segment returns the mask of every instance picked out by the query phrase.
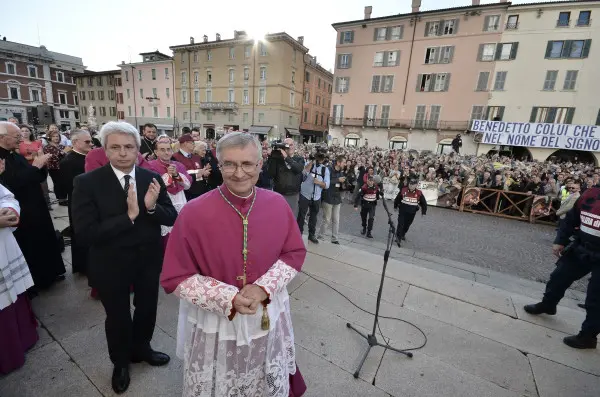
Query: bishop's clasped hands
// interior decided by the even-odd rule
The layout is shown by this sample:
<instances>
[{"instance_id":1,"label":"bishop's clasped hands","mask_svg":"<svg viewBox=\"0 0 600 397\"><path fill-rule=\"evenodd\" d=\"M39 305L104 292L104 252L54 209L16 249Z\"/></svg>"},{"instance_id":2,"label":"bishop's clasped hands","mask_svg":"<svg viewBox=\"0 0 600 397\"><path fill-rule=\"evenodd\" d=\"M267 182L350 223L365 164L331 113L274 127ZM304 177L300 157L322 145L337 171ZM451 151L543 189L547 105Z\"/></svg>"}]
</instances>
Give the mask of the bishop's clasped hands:
<instances>
[{"instance_id":1,"label":"bishop's clasped hands","mask_svg":"<svg viewBox=\"0 0 600 397\"><path fill-rule=\"evenodd\" d=\"M233 302L233 306L237 313L250 315L255 314L258 308L268 297L265 291L260 287L254 284L246 284L235 297Z\"/></svg>"}]
</instances>

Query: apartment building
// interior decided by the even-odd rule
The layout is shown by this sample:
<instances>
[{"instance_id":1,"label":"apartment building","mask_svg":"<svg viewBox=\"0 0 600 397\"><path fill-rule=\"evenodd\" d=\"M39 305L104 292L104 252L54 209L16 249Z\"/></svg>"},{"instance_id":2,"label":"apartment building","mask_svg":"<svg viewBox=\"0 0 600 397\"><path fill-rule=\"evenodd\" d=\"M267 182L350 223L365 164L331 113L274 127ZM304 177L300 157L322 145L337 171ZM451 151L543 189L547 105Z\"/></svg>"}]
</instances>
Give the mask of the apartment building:
<instances>
[{"instance_id":1,"label":"apartment building","mask_svg":"<svg viewBox=\"0 0 600 397\"><path fill-rule=\"evenodd\" d=\"M80 117L81 124L91 127L99 127L107 121L117 121L117 99L116 88L118 84L120 85L121 70L106 71L96 72L88 71L76 77L75 79L78 92ZM89 113L92 107L94 111L94 120L88 121Z\"/></svg>"},{"instance_id":2,"label":"apartment building","mask_svg":"<svg viewBox=\"0 0 600 397\"><path fill-rule=\"evenodd\" d=\"M309 51L303 44L303 37L295 39L285 33L275 33L256 40L242 31L235 31L233 39L222 39L219 33L213 42L206 36L197 44L192 36L189 44L170 47L174 54L175 89L178 127L197 127L201 129L202 136L209 139L217 138L229 130L242 130L257 134L262 139L278 139L290 136L300 139L299 129L302 106L304 67L304 55Z\"/></svg>"},{"instance_id":3,"label":"apartment building","mask_svg":"<svg viewBox=\"0 0 600 397\"><path fill-rule=\"evenodd\" d=\"M306 54L304 58L305 62L304 83L304 90L302 104L302 119L300 125L300 132L303 142L321 142L327 140L328 130L329 111L330 107L333 83L333 74L322 67L317 61L316 57Z\"/></svg>"},{"instance_id":4,"label":"apartment building","mask_svg":"<svg viewBox=\"0 0 600 397\"><path fill-rule=\"evenodd\" d=\"M474 105L473 118L498 119L506 121L600 125L600 100L598 94L598 70L600 63L600 24L593 18L600 18L600 3L596 1L564 1L555 3L533 4L513 4L508 7L502 38L502 43L519 43L519 56L511 62L496 62L494 80L489 87L489 101ZM484 154L493 149L525 155L544 162L556 150L537 148L497 147L481 144L478 149L478 153ZM578 154L580 159L592 160L590 152ZM485 44L486 52L491 52L493 44Z\"/></svg>"},{"instance_id":5,"label":"apartment building","mask_svg":"<svg viewBox=\"0 0 600 397\"><path fill-rule=\"evenodd\" d=\"M37 47L9 41L4 37L0 42L0 120L6 120L10 117L16 117L20 122L38 126L42 128L54 123L64 130L76 127L80 118L75 77L86 70L81 58L50 51L44 46Z\"/></svg>"},{"instance_id":6,"label":"apartment building","mask_svg":"<svg viewBox=\"0 0 600 397\"><path fill-rule=\"evenodd\" d=\"M496 62L513 62L519 55L517 46L508 45L499 47L500 58L491 62L482 62L489 55L481 53L483 43L500 43L508 3L466 6L440 10L420 11L420 1L415 0L411 13L371 19L372 7L365 7L364 19L332 24L337 32L336 62L330 133L334 143L352 146L367 145L385 148L427 150L442 152L451 150L450 143L456 134L465 132L469 125L473 104L487 103L489 80ZM476 152L476 143L463 139L464 152Z\"/></svg>"},{"instance_id":7,"label":"apartment building","mask_svg":"<svg viewBox=\"0 0 600 397\"><path fill-rule=\"evenodd\" d=\"M141 53L142 62L134 63L127 63L123 62L119 65L121 76L122 86L117 95L118 100L117 107L117 115L119 119L124 120L142 130L144 124L149 123L155 124L159 134L173 135L175 120L175 81L173 71L173 58L158 51Z\"/></svg>"}]
</instances>

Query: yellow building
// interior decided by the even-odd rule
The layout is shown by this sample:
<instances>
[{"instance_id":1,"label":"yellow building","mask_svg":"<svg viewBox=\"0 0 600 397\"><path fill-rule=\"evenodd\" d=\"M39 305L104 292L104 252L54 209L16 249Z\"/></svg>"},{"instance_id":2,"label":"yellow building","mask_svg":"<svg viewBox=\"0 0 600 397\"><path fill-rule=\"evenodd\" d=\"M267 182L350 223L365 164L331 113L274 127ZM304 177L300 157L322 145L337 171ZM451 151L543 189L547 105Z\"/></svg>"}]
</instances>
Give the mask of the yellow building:
<instances>
[{"instance_id":1,"label":"yellow building","mask_svg":"<svg viewBox=\"0 0 600 397\"><path fill-rule=\"evenodd\" d=\"M174 54L176 109L177 124L180 134L183 127L199 127L204 138L213 139L230 129L247 131L258 134L261 139L279 139L288 136L299 136L299 126L301 117L304 67L304 55L309 51L303 44L303 38L294 39L286 33L267 34L262 40L253 40L243 32L235 31L233 39L222 39L218 33L215 41L210 41L205 35L202 42L196 43L192 37L189 44L170 47Z\"/></svg>"}]
</instances>

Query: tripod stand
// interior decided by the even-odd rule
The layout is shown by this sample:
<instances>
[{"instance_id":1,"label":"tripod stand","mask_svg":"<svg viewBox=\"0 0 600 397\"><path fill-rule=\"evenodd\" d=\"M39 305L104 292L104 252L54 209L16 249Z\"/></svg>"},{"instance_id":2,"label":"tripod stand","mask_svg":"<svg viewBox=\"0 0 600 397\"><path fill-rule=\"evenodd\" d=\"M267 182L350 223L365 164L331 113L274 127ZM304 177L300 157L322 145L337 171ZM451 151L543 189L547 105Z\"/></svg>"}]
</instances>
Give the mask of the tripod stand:
<instances>
[{"instance_id":1,"label":"tripod stand","mask_svg":"<svg viewBox=\"0 0 600 397\"><path fill-rule=\"evenodd\" d=\"M384 262L382 271L380 284L377 297L376 305L376 309L373 326L373 330L371 334L366 335L349 323L346 324L348 328L353 330L368 341L368 346L361 360L357 369L353 374L354 378L358 378L361 370L372 347L379 346L405 355L410 358L413 357L413 353L394 348L386 344L382 344L378 342L376 335L377 328L384 281L388 262L393 242L396 238L395 232L396 230L392 218L392 214L389 210L384 197L382 201L384 209L387 213L388 217L389 230L386 250L384 254Z\"/></svg>"}]
</instances>

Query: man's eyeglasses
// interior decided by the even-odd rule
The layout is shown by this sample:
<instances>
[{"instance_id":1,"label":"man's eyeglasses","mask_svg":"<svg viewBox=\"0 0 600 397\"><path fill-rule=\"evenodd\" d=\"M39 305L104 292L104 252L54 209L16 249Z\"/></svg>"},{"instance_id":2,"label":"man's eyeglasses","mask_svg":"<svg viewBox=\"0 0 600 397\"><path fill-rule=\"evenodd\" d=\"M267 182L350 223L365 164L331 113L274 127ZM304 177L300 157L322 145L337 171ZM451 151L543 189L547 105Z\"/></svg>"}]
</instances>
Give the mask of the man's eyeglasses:
<instances>
[{"instance_id":1,"label":"man's eyeglasses","mask_svg":"<svg viewBox=\"0 0 600 397\"><path fill-rule=\"evenodd\" d=\"M228 174L232 174L236 172L238 168L241 168L243 172L249 174L255 171L259 164L259 163L248 162L244 162L240 164L238 164L231 162L222 162L219 167L223 173Z\"/></svg>"}]
</instances>

